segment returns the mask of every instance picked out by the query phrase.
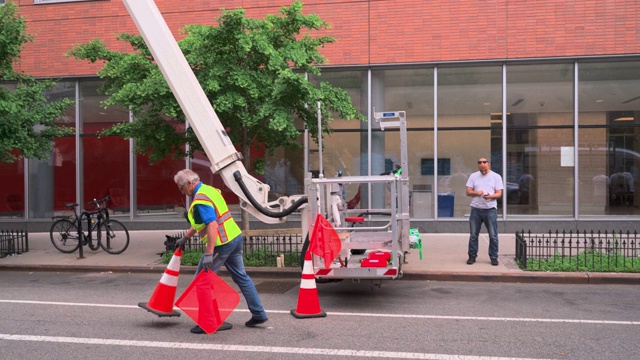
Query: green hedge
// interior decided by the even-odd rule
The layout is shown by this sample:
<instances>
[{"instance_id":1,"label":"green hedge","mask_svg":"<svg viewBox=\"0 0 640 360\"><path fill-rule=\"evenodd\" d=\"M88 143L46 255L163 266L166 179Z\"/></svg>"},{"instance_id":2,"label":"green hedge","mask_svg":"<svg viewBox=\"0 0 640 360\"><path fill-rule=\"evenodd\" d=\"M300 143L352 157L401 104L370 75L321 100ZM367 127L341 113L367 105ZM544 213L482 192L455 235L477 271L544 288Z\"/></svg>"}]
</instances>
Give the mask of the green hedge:
<instances>
[{"instance_id":1,"label":"green hedge","mask_svg":"<svg viewBox=\"0 0 640 360\"><path fill-rule=\"evenodd\" d=\"M537 259L531 258L527 259L527 267L523 269L521 261L517 261L520 268L526 271L572 272L606 272L635 273L640 272L640 258L629 258L617 253L604 253L597 250L588 250L575 256L569 257L557 254L547 259Z\"/></svg>"}]
</instances>

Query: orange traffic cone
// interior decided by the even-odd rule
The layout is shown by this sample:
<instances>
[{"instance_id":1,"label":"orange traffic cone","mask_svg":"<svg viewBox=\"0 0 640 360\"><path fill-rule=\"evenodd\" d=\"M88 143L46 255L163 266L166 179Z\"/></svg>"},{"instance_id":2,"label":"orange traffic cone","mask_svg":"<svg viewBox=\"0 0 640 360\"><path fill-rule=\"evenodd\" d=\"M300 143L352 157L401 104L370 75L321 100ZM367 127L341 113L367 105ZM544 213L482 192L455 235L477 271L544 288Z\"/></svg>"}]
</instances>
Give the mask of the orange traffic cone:
<instances>
[{"instance_id":1,"label":"orange traffic cone","mask_svg":"<svg viewBox=\"0 0 640 360\"><path fill-rule=\"evenodd\" d=\"M161 317L181 316L179 312L173 309L173 306L176 293L180 266L182 253L181 250L176 250L166 269L148 303L139 303L138 306Z\"/></svg>"},{"instance_id":2,"label":"orange traffic cone","mask_svg":"<svg viewBox=\"0 0 640 360\"><path fill-rule=\"evenodd\" d=\"M293 316L297 318L303 318L326 317L326 313L321 310L319 301L318 292L316 287L315 276L312 269L312 261L311 254L308 250L305 255L305 256L298 299L297 308L290 311Z\"/></svg>"}]
</instances>

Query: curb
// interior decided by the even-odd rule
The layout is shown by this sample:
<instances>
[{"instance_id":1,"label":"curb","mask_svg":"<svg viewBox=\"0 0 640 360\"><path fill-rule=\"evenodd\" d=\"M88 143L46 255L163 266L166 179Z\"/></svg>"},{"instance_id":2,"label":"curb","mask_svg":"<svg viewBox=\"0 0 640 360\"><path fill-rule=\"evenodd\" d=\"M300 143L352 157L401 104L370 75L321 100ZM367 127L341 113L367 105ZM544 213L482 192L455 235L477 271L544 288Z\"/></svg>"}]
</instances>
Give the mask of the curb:
<instances>
[{"instance_id":1,"label":"curb","mask_svg":"<svg viewBox=\"0 0 640 360\"><path fill-rule=\"evenodd\" d=\"M416 281L480 282L511 283L569 284L602 285L608 284L625 285L640 285L640 274L632 273L603 273L581 272L554 273L550 272L521 272L499 273L421 271L404 272L401 280ZM136 266L119 266L115 267L91 265L87 266L33 265L0 265L0 271L31 271L54 272L101 272L124 273L164 273L166 265ZM247 267L247 272L251 277L256 278L300 279L301 271L296 268L281 268ZM192 274L196 272L197 266L181 266L181 271ZM218 274L225 276L231 276L223 267Z\"/></svg>"},{"instance_id":2,"label":"curb","mask_svg":"<svg viewBox=\"0 0 640 360\"><path fill-rule=\"evenodd\" d=\"M79 265L22 265L0 265L0 271L23 271L56 272L97 272L102 273L106 272L117 273L156 273L163 274L166 269L166 265L132 266L109 266L89 265L85 266ZM300 270L293 268L281 268L277 270L274 268L248 267L245 269L251 277L260 278L285 278L300 279ZM194 274L198 266L181 266L180 271L185 273ZM231 276L224 267L220 269L219 274L225 276Z\"/></svg>"},{"instance_id":3,"label":"curb","mask_svg":"<svg viewBox=\"0 0 640 360\"><path fill-rule=\"evenodd\" d=\"M501 273L481 273L459 272L439 272L435 271L423 272L418 271L414 272L404 273L403 278L407 280L473 282L523 283L558 284L574 284L597 285L611 284L624 285L640 285L640 274L630 273L603 273L581 272L554 273L550 272L523 272Z\"/></svg>"}]
</instances>

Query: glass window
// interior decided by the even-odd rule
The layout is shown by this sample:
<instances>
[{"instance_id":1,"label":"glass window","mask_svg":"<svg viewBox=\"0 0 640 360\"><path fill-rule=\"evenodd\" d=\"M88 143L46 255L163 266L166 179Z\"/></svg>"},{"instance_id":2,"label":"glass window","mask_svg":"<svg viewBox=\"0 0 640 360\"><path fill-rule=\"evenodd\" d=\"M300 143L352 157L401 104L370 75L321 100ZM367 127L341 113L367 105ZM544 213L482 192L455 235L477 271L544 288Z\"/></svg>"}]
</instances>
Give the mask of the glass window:
<instances>
[{"instance_id":1,"label":"glass window","mask_svg":"<svg viewBox=\"0 0 640 360\"><path fill-rule=\"evenodd\" d=\"M0 186L0 218L7 217L16 217L23 218L25 206L24 201L24 160L19 160L12 163L6 163L0 162L0 173L2 177L3 186ZM16 87L16 83L0 82L0 93L6 89L10 91L14 91ZM20 155L14 149L13 153L15 156Z\"/></svg>"},{"instance_id":2,"label":"glass window","mask_svg":"<svg viewBox=\"0 0 640 360\"><path fill-rule=\"evenodd\" d=\"M508 214L547 215L558 215L571 216L575 213L573 208L574 194L573 138L573 64L511 65L507 67L507 187Z\"/></svg>"},{"instance_id":3,"label":"glass window","mask_svg":"<svg viewBox=\"0 0 640 360\"><path fill-rule=\"evenodd\" d=\"M409 186L411 196L410 207L410 216L417 219L433 218L433 172L426 174L422 172L425 159L433 159L434 89L434 75L433 68L416 69L374 70L372 89L375 98L382 96L383 107L376 106L376 112L387 111L406 111L408 132L407 139L408 162ZM401 146L399 132L393 129L382 132L377 129L373 136L384 136L384 172L394 171L400 165L401 155ZM376 90L383 87L383 93L378 95ZM372 127L378 129L377 124L372 123Z\"/></svg>"},{"instance_id":4,"label":"glass window","mask_svg":"<svg viewBox=\"0 0 640 360\"><path fill-rule=\"evenodd\" d=\"M484 66L480 67L438 67L438 160L443 159L450 167L437 165L438 206L437 213L438 217L459 217L468 216L470 200L466 195L466 182L470 174L477 171L477 161L480 156L490 159L492 170L504 177L502 169L502 129L500 125L502 108L502 66Z\"/></svg>"},{"instance_id":5,"label":"glass window","mask_svg":"<svg viewBox=\"0 0 640 360\"><path fill-rule=\"evenodd\" d=\"M135 154L135 187L136 217L143 217L147 218L160 216L165 217L182 217L184 213L184 208L186 204L185 198L180 192L173 180L175 174L179 171L185 168L186 163L184 159L177 159L171 154L162 159L151 164L149 157L144 154ZM173 129L177 133L182 134L185 130L185 122L176 122L173 118L164 116L163 120L167 122ZM127 199L126 209L128 209L128 192Z\"/></svg>"},{"instance_id":6,"label":"glass window","mask_svg":"<svg viewBox=\"0 0 640 360\"><path fill-rule=\"evenodd\" d=\"M335 177L341 170L344 176L359 176L368 174L367 123L351 119L341 119L334 113L334 120L330 125L334 133L323 138L323 172L326 177ZM317 86L321 80L348 92L354 106L362 113L366 115L367 103L367 72L356 70L341 71L337 70L323 69L320 77L310 75L309 81ZM345 199L351 200L348 206L352 208L362 207L361 201L364 189L354 185L345 187ZM320 168L318 144L310 140L309 149L309 170L316 175ZM304 184L303 163L299 157L297 159L287 152L288 157L286 161L290 161L293 167L299 166L298 170L291 172L303 177L295 180L295 188Z\"/></svg>"},{"instance_id":7,"label":"glass window","mask_svg":"<svg viewBox=\"0 0 640 360\"><path fill-rule=\"evenodd\" d=\"M128 140L117 136L98 136L102 130L107 129L116 124L129 121L129 111L115 106L110 106L106 108L100 103L108 98L98 93L98 89L102 82L101 80L80 81L80 108L81 136L82 144L81 157L82 168L81 173L83 196L83 203L109 195L112 199L110 206L125 213L129 211L129 170L130 148Z\"/></svg>"},{"instance_id":8,"label":"glass window","mask_svg":"<svg viewBox=\"0 0 640 360\"><path fill-rule=\"evenodd\" d=\"M620 62L579 63L579 154L579 178L580 190L579 207L581 215L638 215L640 200L636 191L640 185L640 97L638 91L640 87L640 61L622 61Z\"/></svg>"},{"instance_id":9,"label":"glass window","mask_svg":"<svg viewBox=\"0 0 640 360\"><path fill-rule=\"evenodd\" d=\"M42 160L29 159L29 218L50 218L51 216L69 212L64 204L76 202L76 148L74 134L54 139L54 146L51 158ZM67 98L75 100L75 93L76 85L75 81L57 82L56 86L46 92L47 97L52 100ZM75 128L75 106L70 106L60 118L55 121L60 125Z\"/></svg>"},{"instance_id":10,"label":"glass window","mask_svg":"<svg viewBox=\"0 0 640 360\"><path fill-rule=\"evenodd\" d=\"M303 151L299 150L292 150L280 148L275 151L274 155L266 159L264 178L266 183L270 186L270 200L274 200L281 196L304 194L304 166ZM303 144L303 134L301 134L299 142Z\"/></svg>"},{"instance_id":11,"label":"glass window","mask_svg":"<svg viewBox=\"0 0 640 360\"><path fill-rule=\"evenodd\" d=\"M24 201L24 160L21 159L12 163L6 163L0 162L0 174L2 174L2 181L3 185L0 188L0 218L23 218L25 206ZM16 152L14 155L18 155Z\"/></svg>"},{"instance_id":12,"label":"glass window","mask_svg":"<svg viewBox=\"0 0 640 360\"><path fill-rule=\"evenodd\" d=\"M185 161L179 159L167 158L155 163L151 165L147 156L138 154L136 156L136 182L137 204L137 215L143 216L172 214L177 212L181 217L185 203L185 198L180 192L173 180L175 174L179 171L185 168ZM202 177L204 172L197 171Z\"/></svg>"}]
</instances>

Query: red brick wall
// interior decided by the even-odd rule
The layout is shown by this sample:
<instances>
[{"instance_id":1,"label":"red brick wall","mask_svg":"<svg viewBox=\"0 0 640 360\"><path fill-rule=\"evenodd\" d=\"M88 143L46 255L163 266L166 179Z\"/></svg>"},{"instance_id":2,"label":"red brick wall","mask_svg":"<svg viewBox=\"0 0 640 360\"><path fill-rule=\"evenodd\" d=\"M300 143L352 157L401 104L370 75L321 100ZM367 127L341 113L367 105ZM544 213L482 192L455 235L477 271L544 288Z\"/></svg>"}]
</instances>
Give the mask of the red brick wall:
<instances>
[{"instance_id":1,"label":"red brick wall","mask_svg":"<svg viewBox=\"0 0 640 360\"><path fill-rule=\"evenodd\" d=\"M439 1L417 0L309 0L304 2L304 13L315 13L333 27L326 32L339 40L322 50L331 65L357 65L426 62L602 55L640 54L640 33L638 29L640 1L618 0L459 0ZM122 2L118 0L40 5L33 5L33 0L19 0L21 14L27 18L29 32L36 40L25 47L18 69L37 76L66 76L93 75L101 66L65 57L65 53L76 44L100 38L112 49L126 51L126 46L114 40L116 34L124 32L137 32ZM180 37L180 29L190 23L214 24L220 8L232 9L244 6L247 16L261 18L268 13L274 13L283 5L289 5L291 1L275 0L205 0L182 1L156 0L158 5L175 36Z\"/></svg>"}]
</instances>

